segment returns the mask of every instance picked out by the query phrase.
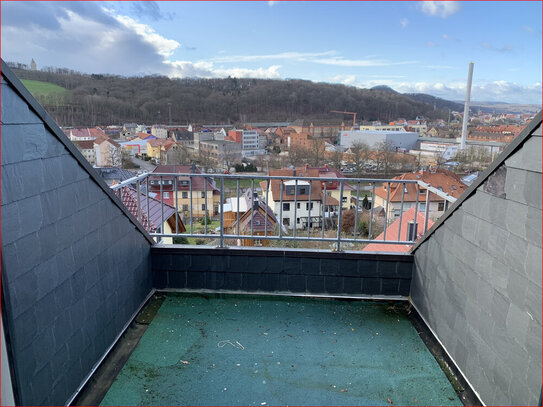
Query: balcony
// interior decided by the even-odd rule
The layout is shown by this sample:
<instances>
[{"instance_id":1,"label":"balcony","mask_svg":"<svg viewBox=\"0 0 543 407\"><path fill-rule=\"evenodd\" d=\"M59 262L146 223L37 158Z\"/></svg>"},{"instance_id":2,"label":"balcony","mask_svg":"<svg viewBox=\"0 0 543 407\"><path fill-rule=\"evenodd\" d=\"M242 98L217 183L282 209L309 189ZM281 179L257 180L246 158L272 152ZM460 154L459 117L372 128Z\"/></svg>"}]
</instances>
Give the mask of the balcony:
<instances>
[{"instance_id":1,"label":"balcony","mask_svg":"<svg viewBox=\"0 0 543 407\"><path fill-rule=\"evenodd\" d=\"M160 197L158 217L144 211L157 206L134 203L135 216L123 203L123 183L118 192L109 188L2 61L2 404L37 405L82 404L280 404L381 405L456 404L535 405L541 396L541 114L511 143L500 157L446 211L413 245L413 239L398 242L397 235L381 237L342 231L346 209L338 203L336 222L326 226L326 194L322 195L320 219L315 225L282 228L284 195L273 215L281 227L258 236L253 219L225 230L225 181L228 177L213 175L220 202L218 234L197 231L195 213L181 219L188 234L183 235L177 218L171 225L161 217L166 198ZM379 253L353 250L356 245L383 244L399 246L407 243L414 246L409 253ZM180 237L214 239L207 246L171 245L155 241ZM273 241L324 245L320 248L273 247ZM264 177L264 184L277 182L281 193L281 178L297 180L293 174ZM269 241L269 247L237 246L237 240ZM146 177L135 180L136 197L146 196ZM264 190L251 200L267 205L271 203ZM184 173L190 183L211 176ZM298 211L298 191L295 187L291 212ZM242 195L237 192L230 197L230 205ZM206 198L203 211L212 209Z\"/></svg>"}]
</instances>

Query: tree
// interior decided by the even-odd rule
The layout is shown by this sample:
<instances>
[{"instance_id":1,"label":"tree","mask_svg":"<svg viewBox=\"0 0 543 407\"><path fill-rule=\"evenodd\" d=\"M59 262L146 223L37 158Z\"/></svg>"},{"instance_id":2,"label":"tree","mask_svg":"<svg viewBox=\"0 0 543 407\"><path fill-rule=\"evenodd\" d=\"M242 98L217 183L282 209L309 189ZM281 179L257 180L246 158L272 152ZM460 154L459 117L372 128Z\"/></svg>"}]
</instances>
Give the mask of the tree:
<instances>
[{"instance_id":1,"label":"tree","mask_svg":"<svg viewBox=\"0 0 543 407\"><path fill-rule=\"evenodd\" d=\"M361 177L365 171L364 168L365 165L369 159L370 155L370 149L368 144L364 142L360 141L355 141L350 148L351 155L354 165L355 169L355 173L357 177Z\"/></svg>"},{"instance_id":2,"label":"tree","mask_svg":"<svg viewBox=\"0 0 543 407\"><path fill-rule=\"evenodd\" d=\"M309 151L309 157L308 155L309 160L314 167L318 167L321 166L324 160L325 150L326 147L324 141L321 139L313 137L311 140Z\"/></svg>"},{"instance_id":3,"label":"tree","mask_svg":"<svg viewBox=\"0 0 543 407\"><path fill-rule=\"evenodd\" d=\"M330 162L333 168L339 169L342 167L343 157L343 152L337 149L331 153Z\"/></svg>"},{"instance_id":4,"label":"tree","mask_svg":"<svg viewBox=\"0 0 543 407\"><path fill-rule=\"evenodd\" d=\"M388 142L381 142L376 145L376 156L378 160L378 168L381 169L385 177L389 176L394 165L398 163L397 156L396 148L392 143Z\"/></svg>"},{"instance_id":5,"label":"tree","mask_svg":"<svg viewBox=\"0 0 543 407\"><path fill-rule=\"evenodd\" d=\"M302 166L307 162L310 155L310 151L302 147L296 146L294 146L289 149L289 160L291 165L296 166Z\"/></svg>"}]
</instances>

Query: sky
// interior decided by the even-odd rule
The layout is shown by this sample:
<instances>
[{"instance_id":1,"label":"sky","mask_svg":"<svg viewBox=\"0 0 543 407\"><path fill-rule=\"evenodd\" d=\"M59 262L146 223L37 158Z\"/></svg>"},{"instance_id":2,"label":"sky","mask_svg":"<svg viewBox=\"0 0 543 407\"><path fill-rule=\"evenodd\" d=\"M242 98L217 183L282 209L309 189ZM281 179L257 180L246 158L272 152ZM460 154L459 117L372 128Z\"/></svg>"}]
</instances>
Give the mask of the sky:
<instances>
[{"instance_id":1,"label":"sky","mask_svg":"<svg viewBox=\"0 0 543 407\"><path fill-rule=\"evenodd\" d=\"M45 66L63 67L86 73L106 73L127 76L155 74L173 77L242 77L280 79L303 79L319 82L337 83L364 88L385 84L402 93L421 92L451 100L464 101L469 62L474 62L472 100L535 104L542 104L542 2L459 2L455 1L393 2L293 2L289 1L231 2L124 2L9 2L1 1L1 57L6 61L29 63L33 57L39 69Z\"/></svg>"}]
</instances>

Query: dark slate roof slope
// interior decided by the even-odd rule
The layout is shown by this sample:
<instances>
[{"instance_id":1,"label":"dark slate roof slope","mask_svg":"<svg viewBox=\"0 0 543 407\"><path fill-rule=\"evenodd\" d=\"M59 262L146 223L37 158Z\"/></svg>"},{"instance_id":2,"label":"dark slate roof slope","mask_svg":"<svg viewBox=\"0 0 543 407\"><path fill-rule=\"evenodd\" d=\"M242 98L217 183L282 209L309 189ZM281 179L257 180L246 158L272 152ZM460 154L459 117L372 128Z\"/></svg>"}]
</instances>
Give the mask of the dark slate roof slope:
<instances>
[{"instance_id":1,"label":"dark slate roof slope","mask_svg":"<svg viewBox=\"0 0 543 407\"><path fill-rule=\"evenodd\" d=\"M29 116L31 121L33 116L38 121L43 122L44 126L57 138L94 182L104 191L117 207L121 209L122 211L151 244L155 243L152 238L136 219L127 209L85 158L78 150L73 143L64 133L53 119L30 93L8 66L2 58L1 65L1 72L3 79L7 81L28 106L22 106L20 110L22 114ZM30 121L21 121L25 123Z\"/></svg>"},{"instance_id":2,"label":"dark slate roof slope","mask_svg":"<svg viewBox=\"0 0 543 407\"><path fill-rule=\"evenodd\" d=\"M534 132L541 126L542 120L542 112L540 111L528 125L524 129L504 150L491 164L471 185L458 199L436 222L428 231L412 248L411 253L415 252L419 246L429 238L466 200L475 193L480 186L490 178L499 168L509 158L519 150L527 139L531 137Z\"/></svg>"}]
</instances>

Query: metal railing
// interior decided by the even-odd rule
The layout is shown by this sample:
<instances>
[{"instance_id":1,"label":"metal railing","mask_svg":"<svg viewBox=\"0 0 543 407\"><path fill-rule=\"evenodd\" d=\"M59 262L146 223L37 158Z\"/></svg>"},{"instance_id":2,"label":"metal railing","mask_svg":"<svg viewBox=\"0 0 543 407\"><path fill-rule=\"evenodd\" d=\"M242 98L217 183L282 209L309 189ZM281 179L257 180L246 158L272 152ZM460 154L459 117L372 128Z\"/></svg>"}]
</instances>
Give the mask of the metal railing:
<instances>
[{"instance_id":1,"label":"metal railing","mask_svg":"<svg viewBox=\"0 0 543 407\"><path fill-rule=\"evenodd\" d=\"M334 250L340 251L343 243L413 244L416 239L416 233L408 240L401 240L402 220L407 205L412 205L404 200L408 185L415 185L416 191L415 212L415 223L420 209L424 214L424 234L428 229L428 220L432 212L443 212L457 199L419 180L416 180L284 176L265 176L183 173L146 173L110 187L122 201L127 188L131 188L137 198L135 216L153 237L159 239L176 237L218 239L218 247L225 247L228 239L261 241L268 240L329 242L335 244ZM255 234L255 215L250 214L249 228L240 229L241 218L240 205L243 199L246 203L247 212L257 201L264 212L264 230ZM386 186L382 239L372 238L376 227L375 198L377 189ZM177 220L174 229L165 234L165 206L169 213L182 214L186 231L181 234ZM342 232L344 224L344 206L354 210L353 233ZM391 189L402 186L399 210L392 210L390 199ZM225 214L226 198L230 203L231 209L236 202L236 211L234 223L225 226ZM395 218L394 213L400 221L397 236L387 238L387 229ZM210 209L214 210L214 216L219 218L219 228L210 231L208 220ZM359 233L360 217L367 213L367 233ZM431 211L430 205L443 202L443 206L436 211ZM196 233L195 221L202 219L202 227ZM255 186L256 179L264 182L265 189ZM240 182L250 180L250 187L240 187ZM363 208L362 200L365 196L371 204ZM306 216L297 216L304 211L301 203L305 204ZM272 229L268 223L270 217L276 225ZM339 191L338 199L332 197L334 191ZM156 205L160 205L160 215L156 214ZM229 187L225 189L225 181L230 181ZM421 203L421 193L426 198ZM250 195L243 189L250 189ZM154 202L154 210L149 210ZM170 195L165 198L165 191ZM168 204L165 199L173 202ZM214 209L218 207L218 214ZM305 229L306 233L299 233Z\"/></svg>"}]
</instances>

